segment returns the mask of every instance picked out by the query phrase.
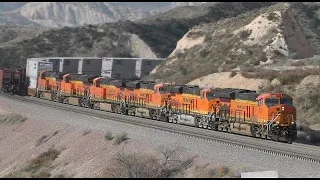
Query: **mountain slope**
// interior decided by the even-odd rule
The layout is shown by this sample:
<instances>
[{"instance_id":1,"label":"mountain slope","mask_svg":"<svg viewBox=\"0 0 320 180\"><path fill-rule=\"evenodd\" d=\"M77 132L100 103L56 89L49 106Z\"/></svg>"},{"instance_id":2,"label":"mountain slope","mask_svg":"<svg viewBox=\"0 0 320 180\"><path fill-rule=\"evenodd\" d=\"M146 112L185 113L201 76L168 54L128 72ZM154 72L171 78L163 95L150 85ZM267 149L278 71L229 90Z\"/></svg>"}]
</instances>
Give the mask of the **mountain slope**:
<instances>
[{"instance_id":1,"label":"mountain slope","mask_svg":"<svg viewBox=\"0 0 320 180\"><path fill-rule=\"evenodd\" d=\"M217 72L228 71L235 69L246 69L257 66L263 66L267 64L281 62L289 58L307 58L319 53L318 47L320 42L315 40L320 38L318 29L319 25L319 19L314 14L320 8L317 6L308 6L301 3L280 3L275 5L244 13L234 17L223 19L217 22L202 24L194 27L177 43L176 48L170 55L166 63L158 66L152 73L149 79L158 79L164 81L176 81L181 83L185 83L208 74Z\"/></svg>"},{"instance_id":2,"label":"mountain slope","mask_svg":"<svg viewBox=\"0 0 320 180\"><path fill-rule=\"evenodd\" d=\"M26 59L31 57L56 56L104 56L127 57L166 57L174 50L176 42L193 26L205 21L215 20L231 16L257 8L271 5L271 3L243 3L243 7L236 10L231 13L225 14L218 10L229 4L223 3L219 4L210 6L186 7L177 8L151 19L147 21L132 22L128 21L124 22L109 23L97 26L89 25L81 27L73 27L75 28L66 27L60 30L52 30L45 32L38 36L5 48L0 49L0 65L18 64L24 66ZM179 14L184 13L186 8L190 13L192 8L194 16L189 18L175 17L170 18L167 14ZM206 12L199 15L195 13L206 8ZM140 40L138 44L133 42L138 36ZM148 51L143 53L143 47L148 47ZM234 6L238 6L242 3L235 3ZM140 48L140 52L133 52Z\"/></svg>"},{"instance_id":3,"label":"mountain slope","mask_svg":"<svg viewBox=\"0 0 320 180\"><path fill-rule=\"evenodd\" d=\"M196 6L207 3L205 2L187 2L183 3L169 2L106 2L42 2L14 3L6 2L0 4L0 23L5 24L18 25L36 27L41 27L60 28L66 26L70 26L70 27L88 24L101 24L111 22L124 21L128 20L133 21L164 12L179 6Z\"/></svg>"}]
</instances>

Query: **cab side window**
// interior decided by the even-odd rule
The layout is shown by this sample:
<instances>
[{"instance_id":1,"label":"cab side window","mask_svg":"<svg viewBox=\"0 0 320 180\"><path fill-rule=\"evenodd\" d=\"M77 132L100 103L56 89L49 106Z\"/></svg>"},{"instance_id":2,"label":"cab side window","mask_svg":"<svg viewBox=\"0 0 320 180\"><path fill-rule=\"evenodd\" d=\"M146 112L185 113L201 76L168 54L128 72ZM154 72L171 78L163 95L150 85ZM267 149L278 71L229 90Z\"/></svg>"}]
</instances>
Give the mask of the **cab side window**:
<instances>
[{"instance_id":1,"label":"cab side window","mask_svg":"<svg viewBox=\"0 0 320 180\"><path fill-rule=\"evenodd\" d=\"M263 99L260 99L258 102L259 107L260 106L263 105Z\"/></svg>"}]
</instances>

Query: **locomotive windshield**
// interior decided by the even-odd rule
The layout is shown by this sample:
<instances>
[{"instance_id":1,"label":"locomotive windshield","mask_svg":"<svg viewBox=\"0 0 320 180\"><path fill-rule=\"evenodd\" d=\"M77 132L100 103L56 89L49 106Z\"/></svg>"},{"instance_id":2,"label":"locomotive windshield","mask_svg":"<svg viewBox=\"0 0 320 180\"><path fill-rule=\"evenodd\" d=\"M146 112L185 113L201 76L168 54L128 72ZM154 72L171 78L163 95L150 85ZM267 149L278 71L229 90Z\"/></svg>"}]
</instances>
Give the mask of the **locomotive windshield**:
<instances>
[{"instance_id":1,"label":"locomotive windshield","mask_svg":"<svg viewBox=\"0 0 320 180\"><path fill-rule=\"evenodd\" d=\"M277 106L275 105L280 105L285 104L283 105L293 106L293 104L292 99L285 97L284 97L280 99L280 103L278 98L269 98L265 99L265 103L268 107Z\"/></svg>"},{"instance_id":2,"label":"locomotive windshield","mask_svg":"<svg viewBox=\"0 0 320 180\"><path fill-rule=\"evenodd\" d=\"M270 107L274 106L279 105L279 100L276 98L268 98L266 99L265 100L265 104L269 107Z\"/></svg>"},{"instance_id":3,"label":"locomotive windshield","mask_svg":"<svg viewBox=\"0 0 320 180\"><path fill-rule=\"evenodd\" d=\"M159 89L159 93L162 94L168 93L169 92L167 88L165 87L160 87Z\"/></svg>"},{"instance_id":4,"label":"locomotive windshield","mask_svg":"<svg viewBox=\"0 0 320 180\"><path fill-rule=\"evenodd\" d=\"M212 100L212 99L216 98L215 93L213 92L208 92L207 94L207 98L208 100Z\"/></svg>"},{"instance_id":5,"label":"locomotive windshield","mask_svg":"<svg viewBox=\"0 0 320 180\"><path fill-rule=\"evenodd\" d=\"M281 98L280 100L280 104L288 105L289 106L293 106L293 104L292 99L286 98Z\"/></svg>"}]
</instances>

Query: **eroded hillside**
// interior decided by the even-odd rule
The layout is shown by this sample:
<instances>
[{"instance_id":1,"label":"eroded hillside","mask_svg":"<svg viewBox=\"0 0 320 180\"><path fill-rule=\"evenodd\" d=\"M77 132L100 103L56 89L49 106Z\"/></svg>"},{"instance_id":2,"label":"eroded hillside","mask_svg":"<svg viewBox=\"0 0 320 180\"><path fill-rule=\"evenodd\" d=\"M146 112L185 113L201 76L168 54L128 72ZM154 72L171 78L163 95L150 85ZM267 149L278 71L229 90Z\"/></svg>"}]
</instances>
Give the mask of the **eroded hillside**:
<instances>
[{"instance_id":1,"label":"eroded hillside","mask_svg":"<svg viewBox=\"0 0 320 180\"><path fill-rule=\"evenodd\" d=\"M318 54L319 41L314 41L320 37L317 28L319 26L317 14L319 6L315 5L310 6L299 3L279 3L274 5L246 12L234 17L222 19L216 22L204 23L194 27L183 36L178 42L175 49L169 56L167 62L157 67L149 78L176 82L185 83L212 73L241 69L245 71L249 68L263 66L270 64L281 63L289 59L308 58Z\"/></svg>"},{"instance_id":2,"label":"eroded hillside","mask_svg":"<svg viewBox=\"0 0 320 180\"><path fill-rule=\"evenodd\" d=\"M19 65L24 66L27 58L33 57L54 56L102 56L125 57L167 57L173 51L178 40L182 38L187 33L190 28L203 22L213 22L228 17L232 17L251 10L269 6L273 3L266 2L256 3L237 3L228 3L206 4L201 6L189 7L179 7L160 15L137 22L133 22L127 21L123 22L109 23L102 25L90 25L79 27L67 27L57 30L50 30L30 39L19 42L11 46L0 49L0 65ZM221 9L231 8L235 9L231 11L222 11ZM187 17L183 16L186 12L191 14Z\"/></svg>"}]
</instances>

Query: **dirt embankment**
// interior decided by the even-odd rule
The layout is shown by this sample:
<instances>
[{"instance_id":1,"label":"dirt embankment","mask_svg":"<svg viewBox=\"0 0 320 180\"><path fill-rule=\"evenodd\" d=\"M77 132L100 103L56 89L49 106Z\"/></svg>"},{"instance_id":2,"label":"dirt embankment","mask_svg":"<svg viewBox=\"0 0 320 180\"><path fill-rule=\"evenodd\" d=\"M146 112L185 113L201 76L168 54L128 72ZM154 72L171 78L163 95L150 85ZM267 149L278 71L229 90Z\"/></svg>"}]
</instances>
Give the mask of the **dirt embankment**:
<instances>
[{"instance_id":1,"label":"dirt embankment","mask_svg":"<svg viewBox=\"0 0 320 180\"><path fill-rule=\"evenodd\" d=\"M0 177L103 177L232 177L236 175L233 170L227 167L212 165L212 162L207 164L202 168L204 161L199 159L195 154L183 153L183 149L168 147L161 147L154 149L145 144L131 140L130 135L122 134L112 134L112 132L105 132L94 130L76 128L66 124L62 124L55 122L27 119L22 116L8 112L0 108Z\"/></svg>"}]
</instances>

